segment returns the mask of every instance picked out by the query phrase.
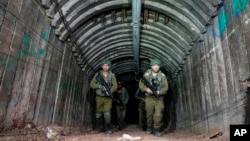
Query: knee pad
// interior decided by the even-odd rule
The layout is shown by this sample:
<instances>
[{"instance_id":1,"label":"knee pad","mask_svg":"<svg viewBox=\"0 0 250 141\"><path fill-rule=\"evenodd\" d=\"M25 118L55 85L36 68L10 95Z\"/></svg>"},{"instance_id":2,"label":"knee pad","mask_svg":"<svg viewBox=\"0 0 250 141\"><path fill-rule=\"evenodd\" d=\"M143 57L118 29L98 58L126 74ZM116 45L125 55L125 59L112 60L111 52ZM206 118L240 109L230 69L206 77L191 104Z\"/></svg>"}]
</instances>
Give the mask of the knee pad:
<instances>
[{"instance_id":1,"label":"knee pad","mask_svg":"<svg viewBox=\"0 0 250 141\"><path fill-rule=\"evenodd\" d=\"M110 112L105 112L104 115L105 122L110 122L111 120L111 116Z\"/></svg>"},{"instance_id":2,"label":"knee pad","mask_svg":"<svg viewBox=\"0 0 250 141\"><path fill-rule=\"evenodd\" d=\"M103 115L100 113L96 113L95 117L96 115L96 118L99 118Z\"/></svg>"}]
</instances>

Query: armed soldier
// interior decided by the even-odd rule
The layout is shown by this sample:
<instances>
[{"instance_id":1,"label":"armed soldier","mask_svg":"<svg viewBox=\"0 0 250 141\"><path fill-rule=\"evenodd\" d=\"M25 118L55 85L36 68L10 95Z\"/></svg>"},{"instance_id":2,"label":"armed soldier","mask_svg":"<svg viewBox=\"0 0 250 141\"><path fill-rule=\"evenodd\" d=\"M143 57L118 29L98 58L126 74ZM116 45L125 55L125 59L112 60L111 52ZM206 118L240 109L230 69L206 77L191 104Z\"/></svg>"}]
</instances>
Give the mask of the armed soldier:
<instances>
[{"instance_id":1,"label":"armed soldier","mask_svg":"<svg viewBox=\"0 0 250 141\"><path fill-rule=\"evenodd\" d=\"M139 83L139 87L141 91L145 92L145 104L146 114L147 126L146 133L150 134L151 133L152 133L157 136L162 136L160 132L160 128L162 124L161 119L162 121L162 114L164 109L164 105L163 96L167 92L168 88L168 84L166 76L160 70L161 61L158 59L152 59L150 63L151 68L146 71L143 76L145 79L142 78ZM144 81L148 82L146 85L146 82Z\"/></svg>"},{"instance_id":2,"label":"armed soldier","mask_svg":"<svg viewBox=\"0 0 250 141\"><path fill-rule=\"evenodd\" d=\"M129 97L127 89L123 86L121 82L118 82L118 87L116 92L114 96L115 106L117 115L117 119L118 123L117 129L121 130L124 126L124 121L126 113L126 106L129 99Z\"/></svg>"},{"instance_id":3,"label":"armed soldier","mask_svg":"<svg viewBox=\"0 0 250 141\"><path fill-rule=\"evenodd\" d=\"M96 95L96 115L97 126L95 130L96 134L97 133L101 132L103 125L102 116L104 116L105 124L105 132L108 133L112 133L111 128L111 111L113 94L117 89L117 82L115 74L114 75L110 69L111 67L111 63L110 61L106 59L107 60L103 60L101 64L102 70L96 73L92 79L90 85L91 88L95 89Z\"/></svg>"}]
</instances>

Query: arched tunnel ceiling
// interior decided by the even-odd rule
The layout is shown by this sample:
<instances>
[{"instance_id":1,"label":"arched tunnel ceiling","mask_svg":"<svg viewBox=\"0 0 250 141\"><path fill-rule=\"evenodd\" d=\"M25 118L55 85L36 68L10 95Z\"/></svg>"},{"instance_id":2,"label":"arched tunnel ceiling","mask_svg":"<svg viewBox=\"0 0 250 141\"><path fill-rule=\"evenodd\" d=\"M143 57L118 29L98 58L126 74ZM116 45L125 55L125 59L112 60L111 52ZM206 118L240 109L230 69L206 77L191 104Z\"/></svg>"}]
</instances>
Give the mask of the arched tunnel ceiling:
<instances>
[{"instance_id":1,"label":"arched tunnel ceiling","mask_svg":"<svg viewBox=\"0 0 250 141\"><path fill-rule=\"evenodd\" d=\"M124 73L134 71L133 65L134 61L133 47L132 20L132 0L41 0L41 4L46 10L46 14L52 18L51 25L56 27L56 33L61 41L69 41L72 45L72 51L80 67L91 77L100 67L100 62L105 58L111 59L113 72L118 75ZM149 65L149 58L160 58L163 62L162 67L169 75L173 75L179 67L185 63L186 54L192 49L190 45L198 37L209 19L220 3L216 0L203 1L199 0L141 0L140 36L139 50L140 72L145 72Z\"/></svg>"}]
</instances>

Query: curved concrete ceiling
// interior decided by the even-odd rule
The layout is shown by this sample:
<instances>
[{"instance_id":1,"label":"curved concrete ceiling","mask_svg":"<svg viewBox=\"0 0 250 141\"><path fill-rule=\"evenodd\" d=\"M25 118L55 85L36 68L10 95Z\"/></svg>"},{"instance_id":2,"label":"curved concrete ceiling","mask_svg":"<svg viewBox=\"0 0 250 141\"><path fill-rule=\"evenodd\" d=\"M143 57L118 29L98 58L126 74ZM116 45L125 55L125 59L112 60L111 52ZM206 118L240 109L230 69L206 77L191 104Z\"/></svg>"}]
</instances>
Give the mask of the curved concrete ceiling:
<instances>
[{"instance_id":1,"label":"curved concrete ceiling","mask_svg":"<svg viewBox=\"0 0 250 141\"><path fill-rule=\"evenodd\" d=\"M51 25L57 28L56 32L61 41L69 41L72 45L72 51L80 67L91 77L100 67L100 63L105 57L111 60L114 73L118 74L129 72L133 72L133 49L132 20L132 7L131 0L45 0L41 0L42 4L46 9L47 15L52 18ZM140 50L139 54L140 66L139 71L144 72L148 68L149 62L148 58L160 58L163 63L163 68L169 76L177 73L179 67L185 64L186 57L192 49L192 44L197 39L218 6L219 2L216 0L203 1L199 0L142 0L142 4L140 24Z\"/></svg>"}]
</instances>

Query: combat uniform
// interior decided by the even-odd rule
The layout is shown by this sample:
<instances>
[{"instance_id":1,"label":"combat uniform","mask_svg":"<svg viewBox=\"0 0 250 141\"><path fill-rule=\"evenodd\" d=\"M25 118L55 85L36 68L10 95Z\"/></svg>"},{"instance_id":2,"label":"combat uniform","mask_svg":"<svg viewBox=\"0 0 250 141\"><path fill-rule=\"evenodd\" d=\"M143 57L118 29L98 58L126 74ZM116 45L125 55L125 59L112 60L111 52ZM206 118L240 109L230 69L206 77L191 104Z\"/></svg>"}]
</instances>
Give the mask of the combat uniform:
<instances>
[{"instance_id":1,"label":"combat uniform","mask_svg":"<svg viewBox=\"0 0 250 141\"><path fill-rule=\"evenodd\" d=\"M124 126L124 121L126 113L126 106L129 99L129 96L126 88L122 87L119 89L118 87L118 89L114 96L115 96L117 101L115 105L116 105L116 109L118 124L118 129L122 129ZM118 102L119 100L119 104Z\"/></svg>"},{"instance_id":2,"label":"combat uniform","mask_svg":"<svg viewBox=\"0 0 250 141\"><path fill-rule=\"evenodd\" d=\"M135 95L135 99L139 100L138 108L139 116L139 129L140 127L143 131L146 126L146 119L145 115L146 117L145 104L145 96L143 92L141 92L140 88L138 88Z\"/></svg>"},{"instance_id":3,"label":"combat uniform","mask_svg":"<svg viewBox=\"0 0 250 141\"><path fill-rule=\"evenodd\" d=\"M114 93L117 89L117 82L116 77L110 70L107 77L105 77L102 75L102 71L99 71L99 72L95 74L90 83L90 87L94 89L95 89L96 95L96 113L97 127L96 131L99 133L102 127L102 116L104 116L105 124L105 131L109 133L111 132L111 113L112 103L112 99L108 96L106 94L103 90L103 86L98 82L97 77L99 75L101 75L108 84L110 87L111 93ZM102 64L108 63L106 64L111 65L111 64L109 61L105 60Z\"/></svg>"},{"instance_id":4,"label":"combat uniform","mask_svg":"<svg viewBox=\"0 0 250 141\"><path fill-rule=\"evenodd\" d=\"M156 77L153 77L152 75L152 71L153 70L149 69L144 73L143 77L144 77L155 87L156 87L159 92L160 97L158 98L157 98L151 94L146 92L147 87L145 85L141 80L139 83L139 87L141 91L145 92L145 107L146 111L147 127L147 133L151 133L152 132L158 136L160 136L159 130L162 125L161 119L162 121L162 116L164 108L164 104L163 97L162 95L166 94L166 93L168 89L168 84L167 79L164 73L163 73L159 70ZM151 60L151 66L155 65L156 64L160 65L160 61L156 60L157 61L153 60L152 62ZM153 126L153 130L152 128Z\"/></svg>"}]
</instances>

